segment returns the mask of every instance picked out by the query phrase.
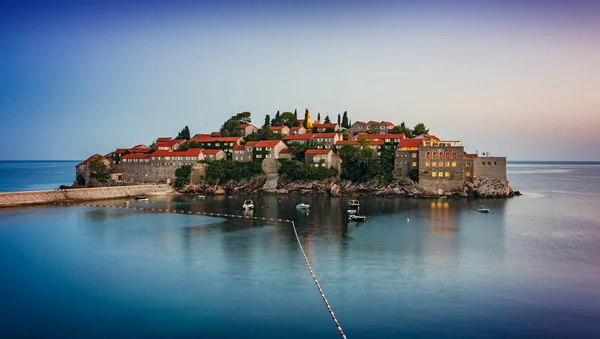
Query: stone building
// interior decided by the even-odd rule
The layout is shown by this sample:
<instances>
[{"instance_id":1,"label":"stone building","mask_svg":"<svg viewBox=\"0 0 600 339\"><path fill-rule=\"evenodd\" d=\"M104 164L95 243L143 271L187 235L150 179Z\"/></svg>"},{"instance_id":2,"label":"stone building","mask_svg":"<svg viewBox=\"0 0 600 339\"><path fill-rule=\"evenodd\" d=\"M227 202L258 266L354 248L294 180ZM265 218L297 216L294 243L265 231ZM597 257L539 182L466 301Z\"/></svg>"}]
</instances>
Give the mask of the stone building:
<instances>
[{"instance_id":1,"label":"stone building","mask_svg":"<svg viewBox=\"0 0 600 339\"><path fill-rule=\"evenodd\" d=\"M193 141L199 144L202 148L207 149L220 149L225 152L227 157L230 157L232 154L233 147L242 143L242 137L201 137L199 138L194 138L190 139L190 142Z\"/></svg>"},{"instance_id":2,"label":"stone building","mask_svg":"<svg viewBox=\"0 0 600 339\"><path fill-rule=\"evenodd\" d=\"M167 151L171 150L176 151L181 145L182 144L186 142L187 141L182 139L178 140L179 139L164 140L165 138L160 138L151 145L151 149L158 150L167 150Z\"/></svg>"},{"instance_id":3,"label":"stone building","mask_svg":"<svg viewBox=\"0 0 600 339\"><path fill-rule=\"evenodd\" d=\"M367 147L373 149L374 153L372 154L376 157L381 156L382 147L384 146L384 140L374 140L366 139L364 140L340 140L336 141L335 145L335 149L337 153L345 145L350 145L361 148Z\"/></svg>"},{"instance_id":4,"label":"stone building","mask_svg":"<svg viewBox=\"0 0 600 339\"><path fill-rule=\"evenodd\" d=\"M241 137L245 137L258 132L258 128L252 124L241 124L238 130L237 135Z\"/></svg>"},{"instance_id":5,"label":"stone building","mask_svg":"<svg viewBox=\"0 0 600 339\"><path fill-rule=\"evenodd\" d=\"M285 143L289 145L291 143L296 142L302 144L311 144L312 139L314 136L314 134L298 134L296 135L289 135L285 137L282 139Z\"/></svg>"},{"instance_id":6,"label":"stone building","mask_svg":"<svg viewBox=\"0 0 600 339\"><path fill-rule=\"evenodd\" d=\"M290 131L290 128L284 125L285 126L270 126L271 131L272 131L275 133L279 133L285 136L289 135Z\"/></svg>"},{"instance_id":7,"label":"stone building","mask_svg":"<svg viewBox=\"0 0 600 339\"><path fill-rule=\"evenodd\" d=\"M317 129L319 133L325 133L329 131L333 131L336 132L341 130L340 126L336 123L323 123L319 124L314 125Z\"/></svg>"},{"instance_id":8,"label":"stone building","mask_svg":"<svg viewBox=\"0 0 600 339\"><path fill-rule=\"evenodd\" d=\"M499 180L503 183L508 184L507 176L506 171L506 157L499 157L491 156L488 154L484 154L484 156L480 156L473 158L471 158L473 162L473 176L476 177L486 178Z\"/></svg>"},{"instance_id":9,"label":"stone building","mask_svg":"<svg viewBox=\"0 0 600 339\"><path fill-rule=\"evenodd\" d=\"M223 150L219 149L203 149L202 152L205 161L212 161L226 159L227 155Z\"/></svg>"},{"instance_id":10,"label":"stone building","mask_svg":"<svg viewBox=\"0 0 600 339\"><path fill-rule=\"evenodd\" d=\"M397 175L404 177L408 177L411 169L419 170L419 148L424 141L421 139L401 139L397 145L394 163L394 170Z\"/></svg>"},{"instance_id":11,"label":"stone building","mask_svg":"<svg viewBox=\"0 0 600 339\"><path fill-rule=\"evenodd\" d=\"M108 169L112 165L106 158L98 154L94 154L82 162L76 165L76 182L81 183L86 187L90 187L97 186L97 182L93 182L92 177L92 170L90 167L90 163L94 161L99 159L104 162Z\"/></svg>"},{"instance_id":12,"label":"stone building","mask_svg":"<svg viewBox=\"0 0 600 339\"><path fill-rule=\"evenodd\" d=\"M464 148L461 141L451 141L423 140L419 150L418 164L419 172L419 184L429 191L438 193L449 192L463 192L465 183L465 165Z\"/></svg>"},{"instance_id":13,"label":"stone building","mask_svg":"<svg viewBox=\"0 0 600 339\"><path fill-rule=\"evenodd\" d=\"M337 141L343 140L343 135L339 133L318 133L313 135L312 142L311 144L313 148L318 149L332 149Z\"/></svg>"},{"instance_id":14,"label":"stone building","mask_svg":"<svg viewBox=\"0 0 600 339\"><path fill-rule=\"evenodd\" d=\"M295 126L291 128L290 131L289 135L296 135L303 134L307 133L306 129L302 126Z\"/></svg>"},{"instance_id":15,"label":"stone building","mask_svg":"<svg viewBox=\"0 0 600 339\"><path fill-rule=\"evenodd\" d=\"M339 156L329 149L325 149L321 150L317 149L306 150L305 157L305 162L313 166L318 166L336 168L339 172L340 168L340 161Z\"/></svg>"},{"instance_id":16,"label":"stone building","mask_svg":"<svg viewBox=\"0 0 600 339\"><path fill-rule=\"evenodd\" d=\"M366 132L368 131L368 127L366 122L360 121L356 121L350 126L349 130L355 134L357 134L362 132Z\"/></svg>"},{"instance_id":17,"label":"stone building","mask_svg":"<svg viewBox=\"0 0 600 339\"><path fill-rule=\"evenodd\" d=\"M287 147L283 141L279 140L263 140L257 142L254 146L254 159L278 159L281 151Z\"/></svg>"}]
</instances>

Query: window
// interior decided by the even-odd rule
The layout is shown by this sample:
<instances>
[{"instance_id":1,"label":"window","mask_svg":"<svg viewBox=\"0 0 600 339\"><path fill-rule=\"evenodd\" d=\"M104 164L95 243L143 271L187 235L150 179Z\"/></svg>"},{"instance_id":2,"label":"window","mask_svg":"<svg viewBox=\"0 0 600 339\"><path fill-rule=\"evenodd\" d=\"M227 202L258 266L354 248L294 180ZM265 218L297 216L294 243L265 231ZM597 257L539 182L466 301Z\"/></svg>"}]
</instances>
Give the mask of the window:
<instances>
[{"instance_id":1,"label":"window","mask_svg":"<svg viewBox=\"0 0 600 339\"><path fill-rule=\"evenodd\" d=\"M444 153L443 152L439 152L439 158L442 159L444 158Z\"/></svg>"},{"instance_id":2,"label":"window","mask_svg":"<svg viewBox=\"0 0 600 339\"><path fill-rule=\"evenodd\" d=\"M490 166L491 164L491 162L488 162L487 165Z\"/></svg>"},{"instance_id":3,"label":"window","mask_svg":"<svg viewBox=\"0 0 600 339\"><path fill-rule=\"evenodd\" d=\"M492 164L495 166L498 164L495 162Z\"/></svg>"},{"instance_id":4,"label":"window","mask_svg":"<svg viewBox=\"0 0 600 339\"><path fill-rule=\"evenodd\" d=\"M271 149L271 147L265 147L265 151L266 150L270 151Z\"/></svg>"},{"instance_id":5,"label":"window","mask_svg":"<svg viewBox=\"0 0 600 339\"><path fill-rule=\"evenodd\" d=\"M446 167L450 167L450 162L446 162L445 165Z\"/></svg>"},{"instance_id":6,"label":"window","mask_svg":"<svg viewBox=\"0 0 600 339\"><path fill-rule=\"evenodd\" d=\"M263 149L260 147L255 148L259 151L260 151Z\"/></svg>"},{"instance_id":7,"label":"window","mask_svg":"<svg viewBox=\"0 0 600 339\"><path fill-rule=\"evenodd\" d=\"M437 172L432 172L432 177L436 177L437 176Z\"/></svg>"},{"instance_id":8,"label":"window","mask_svg":"<svg viewBox=\"0 0 600 339\"><path fill-rule=\"evenodd\" d=\"M220 146L220 143L215 143L215 146Z\"/></svg>"},{"instance_id":9,"label":"window","mask_svg":"<svg viewBox=\"0 0 600 339\"><path fill-rule=\"evenodd\" d=\"M457 157L457 153L455 152L453 152L452 157L455 158Z\"/></svg>"},{"instance_id":10,"label":"window","mask_svg":"<svg viewBox=\"0 0 600 339\"><path fill-rule=\"evenodd\" d=\"M466 162L466 166L469 167L470 167L470 162Z\"/></svg>"},{"instance_id":11,"label":"window","mask_svg":"<svg viewBox=\"0 0 600 339\"><path fill-rule=\"evenodd\" d=\"M467 171L466 174L467 177L470 177L471 174L470 171Z\"/></svg>"},{"instance_id":12,"label":"window","mask_svg":"<svg viewBox=\"0 0 600 339\"><path fill-rule=\"evenodd\" d=\"M432 167L437 167L437 162L432 162Z\"/></svg>"},{"instance_id":13,"label":"window","mask_svg":"<svg viewBox=\"0 0 600 339\"><path fill-rule=\"evenodd\" d=\"M445 177L450 177L450 172L445 172Z\"/></svg>"},{"instance_id":14,"label":"window","mask_svg":"<svg viewBox=\"0 0 600 339\"><path fill-rule=\"evenodd\" d=\"M257 154L256 157L256 158L260 158L263 156L261 154Z\"/></svg>"},{"instance_id":15,"label":"window","mask_svg":"<svg viewBox=\"0 0 600 339\"><path fill-rule=\"evenodd\" d=\"M437 152L433 152L432 154L434 159L437 158Z\"/></svg>"},{"instance_id":16,"label":"window","mask_svg":"<svg viewBox=\"0 0 600 339\"><path fill-rule=\"evenodd\" d=\"M456 167L457 163L456 162L452 162L452 167Z\"/></svg>"},{"instance_id":17,"label":"window","mask_svg":"<svg viewBox=\"0 0 600 339\"><path fill-rule=\"evenodd\" d=\"M430 152L426 152L426 158L429 159L430 157Z\"/></svg>"},{"instance_id":18,"label":"window","mask_svg":"<svg viewBox=\"0 0 600 339\"><path fill-rule=\"evenodd\" d=\"M412 153L412 158L415 159L417 158L417 154L416 153Z\"/></svg>"},{"instance_id":19,"label":"window","mask_svg":"<svg viewBox=\"0 0 600 339\"><path fill-rule=\"evenodd\" d=\"M450 152L446 152L446 153L445 155L448 160L450 157Z\"/></svg>"},{"instance_id":20,"label":"window","mask_svg":"<svg viewBox=\"0 0 600 339\"><path fill-rule=\"evenodd\" d=\"M272 155L270 154L268 154L264 157L267 158L272 158Z\"/></svg>"},{"instance_id":21,"label":"window","mask_svg":"<svg viewBox=\"0 0 600 339\"><path fill-rule=\"evenodd\" d=\"M441 177L443 177L443 172L439 172L438 176Z\"/></svg>"},{"instance_id":22,"label":"window","mask_svg":"<svg viewBox=\"0 0 600 339\"><path fill-rule=\"evenodd\" d=\"M425 164L425 167L429 167L430 165L429 161L428 163L427 161Z\"/></svg>"},{"instance_id":23,"label":"window","mask_svg":"<svg viewBox=\"0 0 600 339\"><path fill-rule=\"evenodd\" d=\"M414 160L412 163L412 167L416 167L417 165L417 164Z\"/></svg>"},{"instance_id":24,"label":"window","mask_svg":"<svg viewBox=\"0 0 600 339\"><path fill-rule=\"evenodd\" d=\"M485 162L482 162L482 165L485 165Z\"/></svg>"}]
</instances>

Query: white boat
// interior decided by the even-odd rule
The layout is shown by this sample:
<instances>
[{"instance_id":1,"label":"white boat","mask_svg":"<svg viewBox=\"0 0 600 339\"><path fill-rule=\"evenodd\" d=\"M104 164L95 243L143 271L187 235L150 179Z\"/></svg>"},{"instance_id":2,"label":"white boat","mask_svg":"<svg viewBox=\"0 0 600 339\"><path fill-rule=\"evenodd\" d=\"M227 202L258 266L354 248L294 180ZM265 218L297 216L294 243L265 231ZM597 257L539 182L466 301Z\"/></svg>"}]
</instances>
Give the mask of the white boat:
<instances>
[{"instance_id":1,"label":"white boat","mask_svg":"<svg viewBox=\"0 0 600 339\"><path fill-rule=\"evenodd\" d=\"M490 209L486 206L484 205L480 205L477 210L478 212L485 213L489 213Z\"/></svg>"},{"instance_id":2,"label":"white boat","mask_svg":"<svg viewBox=\"0 0 600 339\"><path fill-rule=\"evenodd\" d=\"M244 201L243 205L243 209L246 210L250 210L254 208L254 205L252 200L248 199Z\"/></svg>"},{"instance_id":3,"label":"white boat","mask_svg":"<svg viewBox=\"0 0 600 339\"><path fill-rule=\"evenodd\" d=\"M138 201L147 201L150 199L146 196L144 195L142 196L137 196L134 198Z\"/></svg>"},{"instance_id":4,"label":"white boat","mask_svg":"<svg viewBox=\"0 0 600 339\"><path fill-rule=\"evenodd\" d=\"M203 195L199 195L197 196L201 199L205 199L205 196Z\"/></svg>"},{"instance_id":5,"label":"white boat","mask_svg":"<svg viewBox=\"0 0 600 339\"><path fill-rule=\"evenodd\" d=\"M297 205L296 208L301 209L308 209L310 205L309 204L301 203Z\"/></svg>"},{"instance_id":6,"label":"white boat","mask_svg":"<svg viewBox=\"0 0 600 339\"><path fill-rule=\"evenodd\" d=\"M366 216L363 216L352 214L349 216L349 220L356 221L364 221L362 222L366 221Z\"/></svg>"},{"instance_id":7,"label":"white boat","mask_svg":"<svg viewBox=\"0 0 600 339\"><path fill-rule=\"evenodd\" d=\"M348 209L350 210L347 210L347 212L349 215L353 215L357 213L357 210L352 209Z\"/></svg>"},{"instance_id":8,"label":"white boat","mask_svg":"<svg viewBox=\"0 0 600 339\"><path fill-rule=\"evenodd\" d=\"M360 206L360 202L357 200L350 200L349 203L349 207L350 205L351 209L358 209Z\"/></svg>"}]
</instances>

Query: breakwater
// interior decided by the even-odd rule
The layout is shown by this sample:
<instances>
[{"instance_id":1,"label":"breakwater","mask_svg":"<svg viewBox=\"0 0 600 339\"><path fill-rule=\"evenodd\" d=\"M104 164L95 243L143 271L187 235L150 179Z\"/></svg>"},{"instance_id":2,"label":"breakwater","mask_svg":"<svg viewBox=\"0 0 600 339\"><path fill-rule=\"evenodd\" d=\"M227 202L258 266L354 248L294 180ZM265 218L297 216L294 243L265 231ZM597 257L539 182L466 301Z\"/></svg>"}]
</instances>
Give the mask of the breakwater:
<instances>
[{"instance_id":1,"label":"breakwater","mask_svg":"<svg viewBox=\"0 0 600 339\"><path fill-rule=\"evenodd\" d=\"M83 201L131 197L138 195L164 195L173 191L171 186L166 185L138 185L110 187L86 188L59 190L31 191L25 192L20 192L0 193L0 207L43 204L53 203Z\"/></svg>"}]
</instances>

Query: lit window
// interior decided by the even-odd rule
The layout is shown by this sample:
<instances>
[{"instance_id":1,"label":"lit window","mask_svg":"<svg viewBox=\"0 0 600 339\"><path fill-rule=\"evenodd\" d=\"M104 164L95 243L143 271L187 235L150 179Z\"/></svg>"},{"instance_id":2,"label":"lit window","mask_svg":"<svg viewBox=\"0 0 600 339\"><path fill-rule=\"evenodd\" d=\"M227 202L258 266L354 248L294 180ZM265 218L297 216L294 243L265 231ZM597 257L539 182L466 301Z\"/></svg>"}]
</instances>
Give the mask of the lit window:
<instances>
[{"instance_id":1,"label":"lit window","mask_svg":"<svg viewBox=\"0 0 600 339\"><path fill-rule=\"evenodd\" d=\"M446 162L445 165L446 167L450 167L450 162Z\"/></svg>"},{"instance_id":2,"label":"lit window","mask_svg":"<svg viewBox=\"0 0 600 339\"><path fill-rule=\"evenodd\" d=\"M425 164L425 167L429 167L430 165L429 161L428 163L427 161Z\"/></svg>"},{"instance_id":3,"label":"lit window","mask_svg":"<svg viewBox=\"0 0 600 339\"><path fill-rule=\"evenodd\" d=\"M452 167L456 167L457 163L456 162L452 162Z\"/></svg>"},{"instance_id":4,"label":"lit window","mask_svg":"<svg viewBox=\"0 0 600 339\"><path fill-rule=\"evenodd\" d=\"M440 159L444 158L444 153L442 152L440 152L439 157Z\"/></svg>"},{"instance_id":5,"label":"lit window","mask_svg":"<svg viewBox=\"0 0 600 339\"><path fill-rule=\"evenodd\" d=\"M437 152L433 152L433 154L432 152L433 158L437 158Z\"/></svg>"},{"instance_id":6,"label":"lit window","mask_svg":"<svg viewBox=\"0 0 600 339\"><path fill-rule=\"evenodd\" d=\"M450 172L445 172L445 177L450 177Z\"/></svg>"},{"instance_id":7,"label":"lit window","mask_svg":"<svg viewBox=\"0 0 600 339\"><path fill-rule=\"evenodd\" d=\"M457 157L457 153L455 152L453 152L452 157L455 158Z\"/></svg>"},{"instance_id":8,"label":"lit window","mask_svg":"<svg viewBox=\"0 0 600 339\"><path fill-rule=\"evenodd\" d=\"M468 176L469 178L471 174L468 170L466 173L467 178Z\"/></svg>"},{"instance_id":9,"label":"lit window","mask_svg":"<svg viewBox=\"0 0 600 339\"><path fill-rule=\"evenodd\" d=\"M263 156L261 154L257 154L256 156L257 158L261 158Z\"/></svg>"},{"instance_id":10,"label":"lit window","mask_svg":"<svg viewBox=\"0 0 600 339\"><path fill-rule=\"evenodd\" d=\"M437 176L437 172L432 172L432 177L436 177Z\"/></svg>"},{"instance_id":11,"label":"lit window","mask_svg":"<svg viewBox=\"0 0 600 339\"><path fill-rule=\"evenodd\" d=\"M429 159L430 157L430 152L426 152L426 158Z\"/></svg>"},{"instance_id":12,"label":"lit window","mask_svg":"<svg viewBox=\"0 0 600 339\"><path fill-rule=\"evenodd\" d=\"M450 153L448 152L447 151L445 155L447 159L450 157Z\"/></svg>"},{"instance_id":13,"label":"lit window","mask_svg":"<svg viewBox=\"0 0 600 339\"><path fill-rule=\"evenodd\" d=\"M413 159L417 158L417 154L416 153L412 153L412 157Z\"/></svg>"},{"instance_id":14,"label":"lit window","mask_svg":"<svg viewBox=\"0 0 600 339\"><path fill-rule=\"evenodd\" d=\"M443 172L439 172L439 176L438 174L439 177L443 177Z\"/></svg>"},{"instance_id":15,"label":"lit window","mask_svg":"<svg viewBox=\"0 0 600 339\"><path fill-rule=\"evenodd\" d=\"M437 167L437 162L432 162L432 167Z\"/></svg>"},{"instance_id":16,"label":"lit window","mask_svg":"<svg viewBox=\"0 0 600 339\"><path fill-rule=\"evenodd\" d=\"M412 164L413 167L416 167L417 165L417 163L413 161Z\"/></svg>"}]
</instances>

